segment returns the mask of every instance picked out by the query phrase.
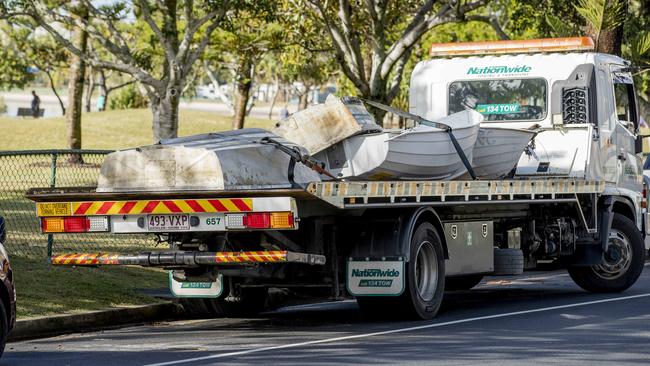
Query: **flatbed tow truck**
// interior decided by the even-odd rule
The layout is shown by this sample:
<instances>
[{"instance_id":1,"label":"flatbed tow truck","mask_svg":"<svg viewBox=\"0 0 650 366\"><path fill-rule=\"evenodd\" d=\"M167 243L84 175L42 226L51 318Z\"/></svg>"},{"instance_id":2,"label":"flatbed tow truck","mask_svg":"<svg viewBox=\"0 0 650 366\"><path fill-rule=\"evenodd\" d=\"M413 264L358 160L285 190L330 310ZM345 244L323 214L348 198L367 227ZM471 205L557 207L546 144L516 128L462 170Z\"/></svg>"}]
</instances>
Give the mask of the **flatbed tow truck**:
<instances>
[{"instance_id":1,"label":"flatbed tow truck","mask_svg":"<svg viewBox=\"0 0 650 366\"><path fill-rule=\"evenodd\" d=\"M362 310L371 314L429 319L437 314L445 290L471 289L486 275L516 275L545 263L568 269L572 279L586 291L615 292L629 288L639 278L647 251L643 241L647 224L645 188L642 183L638 117L628 63L617 57L588 52L593 43L587 38L556 39L433 45L432 55L450 58L421 62L412 74L410 112L434 120L451 112L458 106L494 105L495 113L488 122L528 128L535 124L540 131L508 179L436 181L431 180L361 181L324 180L300 186L211 191L195 190L100 192L90 189L32 189L26 196L36 202L43 233L91 232L156 234L169 244L169 249L132 254L86 253L63 253L51 257L52 265L135 265L169 268L170 289L188 310L202 316L233 316L263 311L270 288L288 288L295 292L323 292L332 298L355 296ZM498 112L501 96L521 112L515 115ZM458 93L458 83L471 83L459 86L473 93ZM504 88L512 94L504 96L495 92Z\"/></svg>"}]
</instances>

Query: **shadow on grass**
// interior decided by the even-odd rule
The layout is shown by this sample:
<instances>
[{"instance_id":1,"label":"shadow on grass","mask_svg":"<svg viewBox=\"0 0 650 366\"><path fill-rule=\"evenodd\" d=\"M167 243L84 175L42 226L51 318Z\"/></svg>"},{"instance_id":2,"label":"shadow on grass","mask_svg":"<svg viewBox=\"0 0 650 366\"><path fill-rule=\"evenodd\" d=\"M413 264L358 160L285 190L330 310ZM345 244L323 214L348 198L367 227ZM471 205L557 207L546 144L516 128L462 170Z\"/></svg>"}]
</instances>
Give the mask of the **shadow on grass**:
<instances>
[{"instance_id":1,"label":"shadow on grass","mask_svg":"<svg viewBox=\"0 0 650 366\"><path fill-rule=\"evenodd\" d=\"M165 287L167 279L166 272L162 270L133 267L53 267L46 260L37 258L13 257L11 261L16 284L18 317L38 316L104 309L117 306L147 304L160 301L138 291L138 289Z\"/></svg>"}]
</instances>

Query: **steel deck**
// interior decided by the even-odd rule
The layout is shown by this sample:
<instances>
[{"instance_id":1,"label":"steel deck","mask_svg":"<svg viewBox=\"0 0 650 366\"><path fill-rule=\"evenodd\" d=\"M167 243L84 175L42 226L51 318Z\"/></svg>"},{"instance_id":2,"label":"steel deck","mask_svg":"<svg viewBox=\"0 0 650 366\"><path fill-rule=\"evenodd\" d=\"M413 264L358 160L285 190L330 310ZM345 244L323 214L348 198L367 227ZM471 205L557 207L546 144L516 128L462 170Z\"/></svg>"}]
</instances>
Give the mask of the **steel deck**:
<instances>
[{"instance_id":1,"label":"steel deck","mask_svg":"<svg viewBox=\"0 0 650 366\"><path fill-rule=\"evenodd\" d=\"M501 202L527 203L560 202L577 201L577 194L601 194L605 189L605 182L601 181L569 180L565 179L550 179L546 180L513 180L491 181L404 181L360 182L325 182L311 183L306 191L314 196L342 209L348 208L441 205L459 205Z\"/></svg>"}]
</instances>

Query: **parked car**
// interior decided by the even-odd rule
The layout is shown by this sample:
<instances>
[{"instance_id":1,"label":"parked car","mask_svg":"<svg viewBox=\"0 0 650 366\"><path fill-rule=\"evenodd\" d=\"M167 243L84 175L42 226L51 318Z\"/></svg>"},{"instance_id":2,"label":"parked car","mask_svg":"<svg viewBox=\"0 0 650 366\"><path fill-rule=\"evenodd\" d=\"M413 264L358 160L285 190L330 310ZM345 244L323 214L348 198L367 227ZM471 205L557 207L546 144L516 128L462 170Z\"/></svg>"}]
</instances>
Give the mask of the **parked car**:
<instances>
[{"instance_id":1,"label":"parked car","mask_svg":"<svg viewBox=\"0 0 650 366\"><path fill-rule=\"evenodd\" d=\"M645 160L643 163L643 184L650 192L650 154L647 154ZM647 252L646 255L650 258L650 235L646 235L645 240L645 248ZM646 222L646 226L650 224L649 222ZM645 197L646 201L649 197ZM650 221L650 218L646 220Z\"/></svg>"},{"instance_id":2,"label":"parked car","mask_svg":"<svg viewBox=\"0 0 650 366\"><path fill-rule=\"evenodd\" d=\"M4 246L6 238L6 226L4 218L0 215L0 281L3 285L0 285L0 357L4 350L7 339L10 332L14 327L16 319L16 294L14 286L14 279L8 256Z\"/></svg>"}]
</instances>

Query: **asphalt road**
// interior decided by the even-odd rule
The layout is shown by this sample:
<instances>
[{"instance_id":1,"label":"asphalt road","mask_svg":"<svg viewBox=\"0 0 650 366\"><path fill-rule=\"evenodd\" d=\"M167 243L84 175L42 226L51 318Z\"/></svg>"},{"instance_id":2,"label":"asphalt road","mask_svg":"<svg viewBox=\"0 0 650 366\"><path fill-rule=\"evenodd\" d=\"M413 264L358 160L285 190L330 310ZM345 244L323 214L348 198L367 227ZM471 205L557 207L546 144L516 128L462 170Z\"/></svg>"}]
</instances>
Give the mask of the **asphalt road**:
<instances>
[{"instance_id":1,"label":"asphalt road","mask_svg":"<svg viewBox=\"0 0 650 366\"><path fill-rule=\"evenodd\" d=\"M153 365L274 364L395 364L488 365L551 364L564 365L650 365L650 267L646 264L646 270L635 286L622 294L591 294L581 291L564 272L536 272L520 278L490 277L473 291L447 293L440 315L429 322L384 322L365 319L352 301L306 305L282 309L255 319L227 319L180 321L14 343L8 345L0 365L120 365Z\"/></svg>"}]
</instances>

